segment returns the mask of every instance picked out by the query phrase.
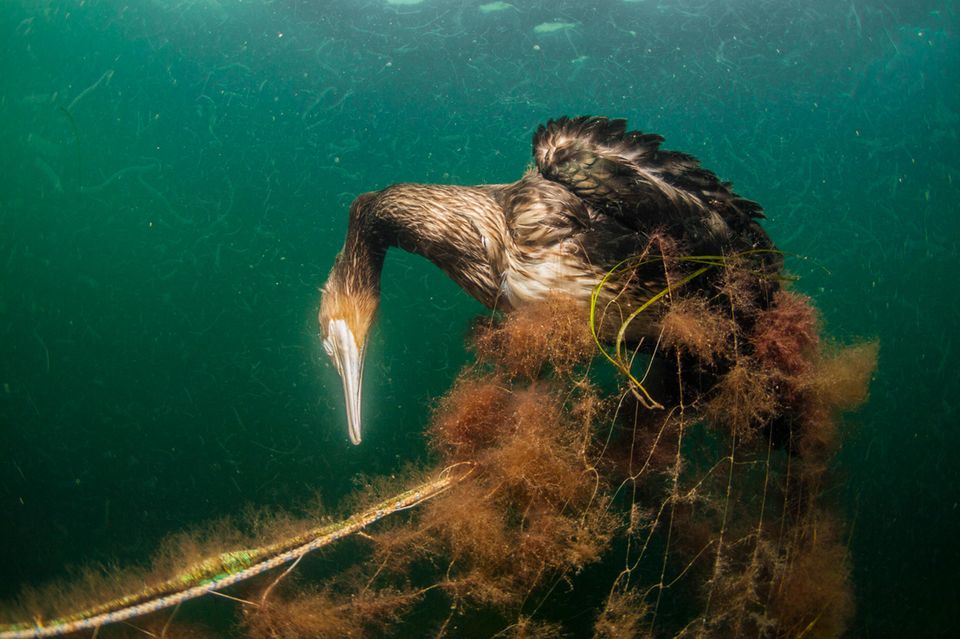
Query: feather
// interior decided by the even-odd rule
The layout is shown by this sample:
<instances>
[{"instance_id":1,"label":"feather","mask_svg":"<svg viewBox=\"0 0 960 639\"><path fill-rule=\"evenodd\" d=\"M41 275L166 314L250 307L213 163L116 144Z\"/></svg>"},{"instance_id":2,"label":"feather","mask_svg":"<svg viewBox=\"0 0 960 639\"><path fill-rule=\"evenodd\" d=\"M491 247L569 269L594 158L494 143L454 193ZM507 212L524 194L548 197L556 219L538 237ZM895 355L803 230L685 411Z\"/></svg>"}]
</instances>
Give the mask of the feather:
<instances>
[{"instance_id":1,"label":"feather","mask_svg":"<svg viewBox=\"0 0 960 639\"><path fill-rule=\"evenodd\" d=\"M755 237L753 218L763 217L760 205L737 195L729 182L723 182L712 172L702 167L695 157L681 152L661 150L662 136L627 130L625 120L583 116L575 118L562 117L539 127L533 137L533 155L538 170L547 179L562 184L599 212L614 218L630 230L647 233L662 228L686 241L694 249L710 250L728 245L743 233Z\"/></svg>"}]
</instances>

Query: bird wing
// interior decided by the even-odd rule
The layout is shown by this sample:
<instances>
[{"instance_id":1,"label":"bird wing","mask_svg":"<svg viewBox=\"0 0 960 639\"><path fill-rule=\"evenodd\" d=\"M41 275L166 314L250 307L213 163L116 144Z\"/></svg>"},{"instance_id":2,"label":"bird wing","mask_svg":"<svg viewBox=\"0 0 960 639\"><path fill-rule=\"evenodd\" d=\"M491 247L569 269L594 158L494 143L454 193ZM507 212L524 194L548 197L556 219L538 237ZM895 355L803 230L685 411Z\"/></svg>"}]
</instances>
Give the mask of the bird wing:
<instances>
[{"instance_id":1,"label":"bird wing","mask_svg":"<svg viewBox=\"0 0 960 639\"><path fill-rule=\"evenodd\" d=\"M565 186L601 214L611 216L628 229L646 233L661 228L681 235L694 247L706 249L730 244L733 239L747 240L733 244L757 245L757 239L769 246L769 240L753 219L763 217L761 207L755 202L742 198L732 191L730 183L720 181L715 174L701 166L697 159L687 154L659 149L663 138L659 135L626 130L626 120L584 116L575 118L562 117L539 127L533 137L533 152L537 168L544 177Z\"/></svg>"}]
</instances>

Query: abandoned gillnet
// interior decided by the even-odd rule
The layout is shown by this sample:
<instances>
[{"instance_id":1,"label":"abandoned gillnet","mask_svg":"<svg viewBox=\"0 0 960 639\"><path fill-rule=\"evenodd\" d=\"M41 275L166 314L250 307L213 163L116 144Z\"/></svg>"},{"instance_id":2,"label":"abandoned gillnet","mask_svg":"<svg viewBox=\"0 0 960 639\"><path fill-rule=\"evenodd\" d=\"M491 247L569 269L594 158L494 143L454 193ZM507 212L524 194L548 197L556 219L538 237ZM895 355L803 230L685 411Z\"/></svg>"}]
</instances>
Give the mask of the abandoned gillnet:
<instances>
[{"instance_id":1,"label":"abandoned gillnet","mask_svg":"<svg viewBox=\"0 0 960 639\"><path fill-rule=\"evenodd\" d=\"M841 634L854 609L843 513L830 497L831 462L844 436L840 415L862 404L878 356L875 342L842 347L826 339L811 301L758 269L756 255L679 257L654 238L650 251L602 282L590 308L559 296L475 326L470 342L477 358L437 403L427 433L435 468L412 471L402 484L385 480L356 498L351 515L335 521L298 521L275 514L252 519L244 537L229 527L174 539L152 572L96 574L77 586L27 592L0 628L1 637L55 636L75 632L88 636L205 636L193 599L214 592L235 602L235 632L249 637L437 636L594 637L831 637ZM635 268L661 267L669 285L649 304L625 314L617 306L616 288L628 285ZM629 322L656 326L657 339L630 340ZM321 547L331 549L320 563L307 553Z\"/></svg>"}]
</instances>

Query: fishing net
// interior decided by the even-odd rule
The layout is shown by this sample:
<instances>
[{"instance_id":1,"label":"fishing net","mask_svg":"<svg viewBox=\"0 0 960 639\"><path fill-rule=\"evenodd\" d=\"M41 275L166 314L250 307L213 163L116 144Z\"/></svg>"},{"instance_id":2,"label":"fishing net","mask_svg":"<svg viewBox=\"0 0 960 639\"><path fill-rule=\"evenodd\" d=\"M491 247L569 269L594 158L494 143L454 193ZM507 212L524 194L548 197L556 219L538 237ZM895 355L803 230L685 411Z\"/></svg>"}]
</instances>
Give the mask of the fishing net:
<instances>
[{"instance_id":1,"label":"fishing net","mask_svg":"<svg viewBox=\"0 0 960 639\"><path fill-rule=\"evenodd\" d=\"M250 637L479 636L522 637L833 637L841 635L854 610L844 513L831 494L836 481L833 460L846 432L840 416L864 403L877 358L877 343L838 345L826 338L811 300L758 269L750 256L680 258L661 251L602 281L590 306L560 297L475 324L470 342L476 358L437 403L425 432L434 465L375 483L354 499L351 517L301 522L274 514L246 527L177 537L149 571L100 570L78 584L28 591L5 614L0 636L211 636L229 632ZM651 262L663 271L669 286L642 308L620 308L617 292ZM205 607L215 598L232 600L232 617L213 630ZM628 324L638 320L655 329L646 337L631 338Z\"/></svg>"}]
</instances>

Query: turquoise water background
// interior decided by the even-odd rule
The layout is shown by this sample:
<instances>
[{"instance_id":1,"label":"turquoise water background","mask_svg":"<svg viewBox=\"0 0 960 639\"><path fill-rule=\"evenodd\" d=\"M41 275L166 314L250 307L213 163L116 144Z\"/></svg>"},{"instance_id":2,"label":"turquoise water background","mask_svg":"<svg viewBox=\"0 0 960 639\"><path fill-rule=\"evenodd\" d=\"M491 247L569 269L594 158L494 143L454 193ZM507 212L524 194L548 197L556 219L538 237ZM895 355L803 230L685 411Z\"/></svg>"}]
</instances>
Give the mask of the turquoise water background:
<instances>
[{"instance_id":1,"label":"turquoise water background","mask_svg":"<svg viewBox=\"0 0 960 639\"><path fill-rule=\"evenodd\" d=\"M858 611L851 637L944 636L955 625L960 559L957 302L960 228L960 67L956 0L776 0L492 3L440 0L403 4L378 1L3 0L0 17L0 600L60 575L70 563L143 561L165 535L256 504L296 508L319 491L331 503L352 489L359 473L384 474L425 456L421 432L428 410L468 358L463 340L471 318L484 310L422 259L393 251L387 261L380 319L367 362L365 443L355 448L347 440L339 381L319 348L316 323L319 289L343 239L348 203L359 193L404 180L465 184L513 181L529 163L532 130L551 116L589 114L627 117L632 127L665 135L665 147L691 153L767 211L766 229L790 258L800 289L816 298L829 333L840 340L880 338L880 362L869 405L851 420L834 487L850 519Z\"/></svg>"}]
</instances>

